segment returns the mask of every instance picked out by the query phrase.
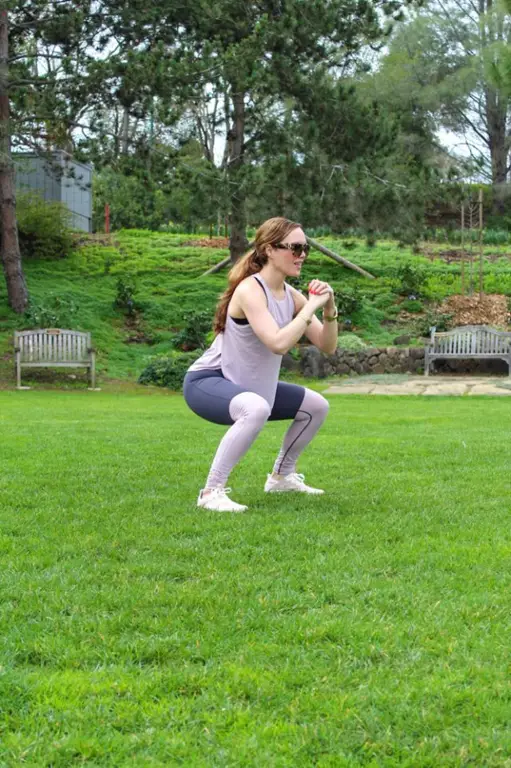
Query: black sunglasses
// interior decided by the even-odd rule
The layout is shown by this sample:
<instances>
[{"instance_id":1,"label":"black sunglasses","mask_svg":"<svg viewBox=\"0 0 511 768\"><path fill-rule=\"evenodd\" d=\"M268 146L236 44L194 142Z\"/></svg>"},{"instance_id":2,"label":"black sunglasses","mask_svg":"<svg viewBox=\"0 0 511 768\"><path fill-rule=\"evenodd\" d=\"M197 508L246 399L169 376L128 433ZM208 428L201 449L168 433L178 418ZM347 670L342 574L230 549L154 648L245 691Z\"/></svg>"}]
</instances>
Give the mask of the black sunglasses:
<instances>
[{"instance_id":1,"label":"black sunglasses","mask_svg":"<svg viewBox=\"0 0 511 768\"><path fill-rule=\"evenodd\" d=\"M310 251L310 245L307 243L279 243L274 246L275 248L280 249L291 250L294 257L300 256L303 252L306 258Z\"/></svg>"}]
</instances>

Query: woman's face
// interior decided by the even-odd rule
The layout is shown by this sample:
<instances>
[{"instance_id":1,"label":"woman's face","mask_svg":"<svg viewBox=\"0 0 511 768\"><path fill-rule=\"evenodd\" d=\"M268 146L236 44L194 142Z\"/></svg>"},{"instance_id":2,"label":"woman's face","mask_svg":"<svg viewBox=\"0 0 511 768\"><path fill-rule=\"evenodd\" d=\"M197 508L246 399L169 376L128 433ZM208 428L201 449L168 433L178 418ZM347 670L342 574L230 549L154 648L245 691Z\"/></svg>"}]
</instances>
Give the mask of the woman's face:
<instances>
[{"instance_id":1,"label":"woman's face","mask_svg":"<svg viewBox=\"0 0 511 768\"><path fill-rule=\"evenodd\" d=\"M309 249L305 235L302 229L297 227L286 235L281 242L270 247L268 257L271 263L288 277L299 277L303 263L307 257Z\"/></svg>"}]
</instances>

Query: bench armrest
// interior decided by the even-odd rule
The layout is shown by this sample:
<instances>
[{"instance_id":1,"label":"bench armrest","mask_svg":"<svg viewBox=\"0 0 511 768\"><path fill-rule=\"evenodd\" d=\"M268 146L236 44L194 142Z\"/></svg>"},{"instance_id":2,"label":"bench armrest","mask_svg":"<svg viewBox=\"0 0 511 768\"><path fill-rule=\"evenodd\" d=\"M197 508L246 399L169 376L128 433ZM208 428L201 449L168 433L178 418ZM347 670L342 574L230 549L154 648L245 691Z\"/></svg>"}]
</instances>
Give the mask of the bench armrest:
<instances>
[{"instance_id":1,"label":"bench armrest","mask_svg":"<svg viewBox=\"0 0 511 768\"><path fill-rule=\"evenodd\" d=\"M88 347L90 348L87 348L87 352L90 353L94 353L94 354L96 353L96 349L92 347Z\"/></svg>"},{"instance_id":2,"label":"bench armrest","mask_svg":"<svg viewBox=\"0 0 511 768\"><path fill-rule=\"evenodd\" d=\"M21 352L21 348L19 347L14 347L14 351L15 353L19 353Z\"/></svg>"}]
</instances>

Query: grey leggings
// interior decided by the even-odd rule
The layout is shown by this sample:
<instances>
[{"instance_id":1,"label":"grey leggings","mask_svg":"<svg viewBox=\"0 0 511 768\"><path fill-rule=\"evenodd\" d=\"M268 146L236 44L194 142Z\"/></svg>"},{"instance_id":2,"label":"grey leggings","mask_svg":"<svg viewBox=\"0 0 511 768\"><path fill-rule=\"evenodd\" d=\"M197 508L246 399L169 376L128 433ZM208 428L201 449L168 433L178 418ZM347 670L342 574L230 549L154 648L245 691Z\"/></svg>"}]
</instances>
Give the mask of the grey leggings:
<instances>
[{"instance_id":1,"label":"grey leggings","mask_svg":"<svg viewBox=\"0 0 511 768\"><path fill-rule=\"evenodd\" d=\"M188 372L184 381L184 397L189 407L198 415L214 423L231 425L221 441L214 458L205 487L209 488L224 487L231 471L246 453L267 421L294 419L286 434L273 469L276 473L286 475L295 471L297 459L321 426L328 412L329 404L321 395L304 387L285 382L279 382L273 409L261 395L246 390L224 378L220 369Z\"/></svg>"}]
</instances>

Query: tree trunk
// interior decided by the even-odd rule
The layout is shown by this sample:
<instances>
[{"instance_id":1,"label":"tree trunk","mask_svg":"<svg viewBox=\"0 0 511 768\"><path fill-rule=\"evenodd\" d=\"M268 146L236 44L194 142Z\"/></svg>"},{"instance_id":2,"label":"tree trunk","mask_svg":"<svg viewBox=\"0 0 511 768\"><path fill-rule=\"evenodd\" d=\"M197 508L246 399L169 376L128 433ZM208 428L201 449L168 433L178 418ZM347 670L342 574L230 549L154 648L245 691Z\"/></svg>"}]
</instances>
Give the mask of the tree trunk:
<instances>
[{"instance_id":1,"label":"tree trunk","mask_svg":"<svg viewBox=\"0 0 511 768\"><path fill-rule=\"evenodd\" d=\"M129 131L130 127L129 110L128 106L124 105L123 108L122 129L121 140L121 150L122 154L126 156L129 150Z\"/></svg>"},{"instance_id":2,"label":"tree trunk","mask_svg":"<svg viewBox=\"0 0 511 768\"><path fill-rule=\"evenodd\" d=\"M508 170L509 142L507 136L507 116L509 104L509 96L487 82L484 88L486 125L490 152L493 195L493 214L505 214L505 187L507 180ZM491 46L501 45L507 42L502 23L502 18L500 12L494 8L494 0L479 0L480 43L482 52Z\"/></svg>"},{"instance_id":3,"label":"tree trunk","mask_svg":"<svg viewBox=\"0 0 511 768\"><path fill-rule=\"evenodd\" d=\"M506 135L507 121L506 111L507 103L493 88L486 88L486 111L491 161L493 196L493 214L505 214L505 204L509 146L508 139Z\"/></svg>"},{"instance_id":4,"label":"tree trunk","mask_svg":"<svg viewBox=\"0 0 511 768\"><path fill-rule=\"evenodd\" d=\"M229 153L228 178L230 182L230 200L231 204L229 245L231 262L234 263L248 248L248 241L246 235L246 223L245 194L243 186L244 156L245 103L245 95L241 88L233 84L232 89L232 95L234 111L233 123L228 135Z\"/></svg>"},{"instance_id":5,"label":"tree trunk","mask_svg":"<svg viewBox=\"0 0 511 768\"><path fill-rule=\"evenodd\" d=\"M19 246L16 216L16 206L14 176L14 168L11 157L9 100L8 89L8 23L7 10L0 8L0 254L6 280L8 297L8 303L14 311L21 314L25 311L28 303L28 293L22 269L21 256Z\"/></svg>"}]
</instances>

